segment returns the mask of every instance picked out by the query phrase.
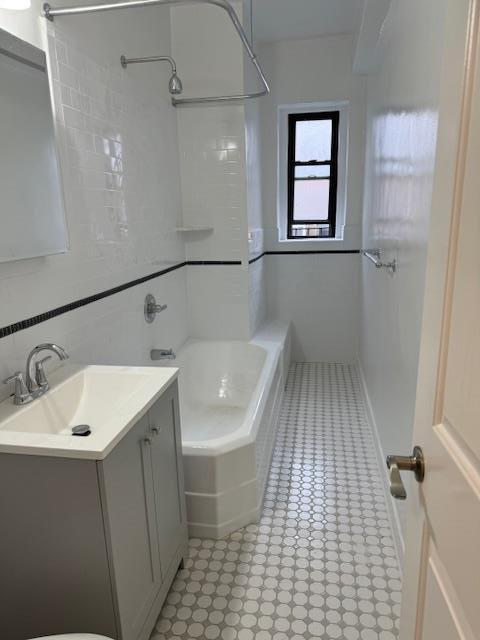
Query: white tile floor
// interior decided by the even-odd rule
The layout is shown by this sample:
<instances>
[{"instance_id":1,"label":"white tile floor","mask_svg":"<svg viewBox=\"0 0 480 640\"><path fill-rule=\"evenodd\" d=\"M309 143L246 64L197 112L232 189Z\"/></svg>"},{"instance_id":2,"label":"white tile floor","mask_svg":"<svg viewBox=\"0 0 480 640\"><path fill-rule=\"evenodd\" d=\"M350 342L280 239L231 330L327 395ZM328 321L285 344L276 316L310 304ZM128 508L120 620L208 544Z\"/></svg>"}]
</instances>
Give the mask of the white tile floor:
<instances>
[{"instance_id":1,"label":"white tile floor","mask_svg":"<svg viewBox=\"0 0 480 640\"><path fill-rule=\"evenodd\" d=\"M356 369L348 365L296 363L290 370L280 418L278 433L261 520L219 541L191 539L190 556L185 568L177 574L151 640L186 640L192 638L231 640L393 640L399 636L397 631L401 592L401 581L371 432L366 420Z\"/></svg>"}]
</instances>

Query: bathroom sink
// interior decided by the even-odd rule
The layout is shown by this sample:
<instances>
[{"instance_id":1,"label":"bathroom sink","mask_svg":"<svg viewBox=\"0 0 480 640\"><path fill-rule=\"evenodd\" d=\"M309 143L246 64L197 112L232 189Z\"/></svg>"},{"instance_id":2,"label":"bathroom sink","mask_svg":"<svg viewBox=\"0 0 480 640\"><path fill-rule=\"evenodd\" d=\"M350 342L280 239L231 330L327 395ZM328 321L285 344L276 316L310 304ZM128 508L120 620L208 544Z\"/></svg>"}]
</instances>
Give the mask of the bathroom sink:
<instances>
[{"instance_id":1,"label":"bathroom sink","mask_svg":"<svg viewBox=\"0 0 480 640\"><path fill-rule=\"evenodd\" d=\"M152 367L86 366L82 367L66 366L50 376L51 388L45 395L22 407L14 406L10 399L0 403L0 452L33 454L102 459L150 407L177 375L177 368ZM76 436L72 434L72 428L79 425L88 425L91 434L86 436Z\"/></svg>"}]
</instances>

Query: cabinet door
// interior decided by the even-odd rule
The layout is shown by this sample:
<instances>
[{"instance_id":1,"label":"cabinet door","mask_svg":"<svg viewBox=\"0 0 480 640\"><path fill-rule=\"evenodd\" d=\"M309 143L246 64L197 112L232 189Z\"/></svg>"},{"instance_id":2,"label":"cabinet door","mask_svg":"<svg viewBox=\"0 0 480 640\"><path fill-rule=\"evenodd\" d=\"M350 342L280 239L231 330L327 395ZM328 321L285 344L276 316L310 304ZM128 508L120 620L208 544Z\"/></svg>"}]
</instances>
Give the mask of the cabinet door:
<instances>
[{"instance_id":1,"label":"cabinet door","mask_svg":"<svg viewBox=\"0 0 480 640\"><path fill-rule=\"evenodd\" d=\"M102 481L105 518L109 534L109 543L122 640L133 640L138 637L161 585L161 577L158 542L156 527L155 508L150 450L148 417L144 416L130 431L99 466Z\"/></svg>"},{"instance_id":2,"label":"cabinet door","mask_svg":"<svg viewBox=\"0 0 480 640\"><path fill-rule=\"evenodd\" d=\"M179 545L185 542L186 536L185 501L183 479L183 467L178 402L177 384L175 383L156 403L149 412L150 424L152 435L151 453L156 515L161 561L164 576L168 571Z\"/></svg>"}]
</instances>

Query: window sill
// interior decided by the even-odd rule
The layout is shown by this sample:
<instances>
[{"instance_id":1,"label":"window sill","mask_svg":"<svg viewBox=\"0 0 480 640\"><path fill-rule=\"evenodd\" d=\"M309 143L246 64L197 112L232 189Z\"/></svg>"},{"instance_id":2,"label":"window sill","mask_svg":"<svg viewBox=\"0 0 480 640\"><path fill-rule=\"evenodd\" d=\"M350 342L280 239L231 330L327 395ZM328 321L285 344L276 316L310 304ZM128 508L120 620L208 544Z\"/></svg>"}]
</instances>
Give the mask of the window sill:
<instances>
[{"instance_id":1,"label":"window sill","mask_svg":"<svg viewBox=\"0 0 480 640\"><path fill-rule=\"evenodd\" d=\"M321 243L344 243L344 236L343 236L318 238L312 237L286 238L278 238L277 241L280 244L296 244Z\"/></svg>"}]
</instances>

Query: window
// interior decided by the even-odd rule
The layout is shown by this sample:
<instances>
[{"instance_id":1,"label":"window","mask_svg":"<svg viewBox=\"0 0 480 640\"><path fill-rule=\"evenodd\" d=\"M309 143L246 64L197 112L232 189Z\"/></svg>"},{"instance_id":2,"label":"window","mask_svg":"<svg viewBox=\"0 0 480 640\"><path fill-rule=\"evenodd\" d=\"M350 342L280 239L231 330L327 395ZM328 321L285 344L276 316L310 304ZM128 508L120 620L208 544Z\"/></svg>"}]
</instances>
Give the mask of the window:
<instances>
[{"instance_id":1,"label":"window","mask_svg":"<svg viewBox=\"0 0 480 640\"><path fill-rule=\"evenodd\" d=\"M287 198L287 239L335 238L336 230L339 131L340 111L324 111L307 113L289 113L288 118L288 161L287 171L288 175Z\"/></svg>"}]
</instances>

